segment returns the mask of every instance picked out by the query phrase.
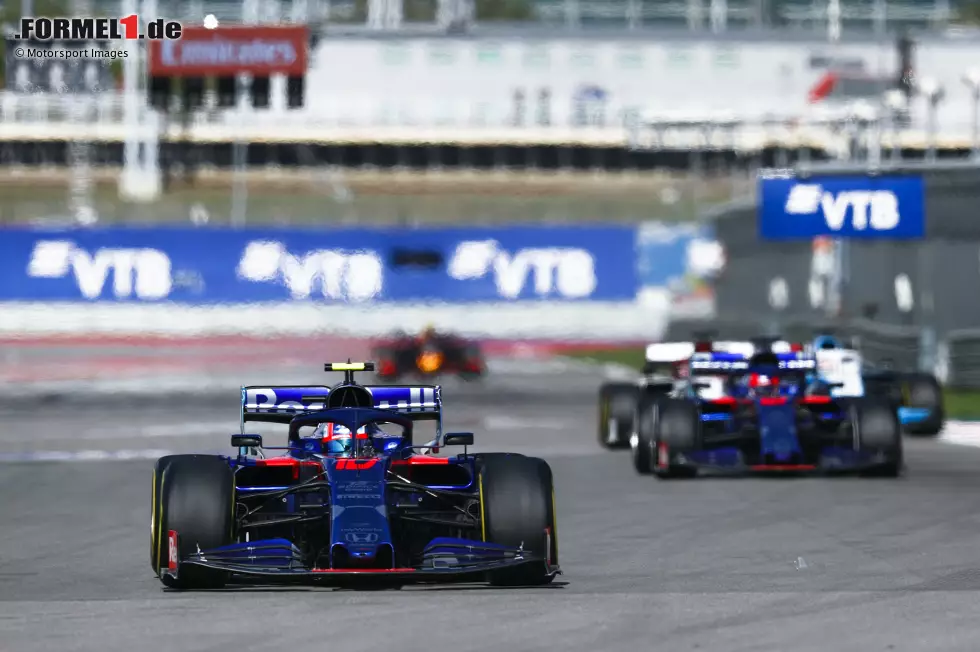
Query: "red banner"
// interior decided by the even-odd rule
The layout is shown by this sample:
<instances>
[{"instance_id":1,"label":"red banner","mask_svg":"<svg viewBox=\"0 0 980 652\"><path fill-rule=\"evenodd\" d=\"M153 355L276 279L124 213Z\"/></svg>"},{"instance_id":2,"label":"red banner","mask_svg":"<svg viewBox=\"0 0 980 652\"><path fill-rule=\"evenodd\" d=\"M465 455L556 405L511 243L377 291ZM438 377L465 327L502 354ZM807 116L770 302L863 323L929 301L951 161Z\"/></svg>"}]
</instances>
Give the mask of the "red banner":
<instances>
[{"instance_id":1,"label":"red banner","mask_svg":"<svg viewBox=\"0 0 980 652\"><path fill-rule=\"evenodd\" d=\"M149 73L153 76L176 77L225 76L243 73L265 76L278 73L296 76L305 75L308 62L309 32L307 26L246 26L237 25L212 29L201 27L184 27L180 40L149 41Z\"/></svg>"}]
</instances>

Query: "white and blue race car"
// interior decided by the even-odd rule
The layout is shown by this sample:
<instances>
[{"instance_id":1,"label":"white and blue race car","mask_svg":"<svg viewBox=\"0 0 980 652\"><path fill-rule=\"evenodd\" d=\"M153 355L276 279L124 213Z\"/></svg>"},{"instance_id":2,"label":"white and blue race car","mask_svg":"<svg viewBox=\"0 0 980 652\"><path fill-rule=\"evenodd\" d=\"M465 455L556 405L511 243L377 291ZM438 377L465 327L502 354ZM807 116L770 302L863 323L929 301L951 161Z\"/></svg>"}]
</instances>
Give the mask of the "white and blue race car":
<instances>
[{"instance_id":1,"label":"white and blue race car","mask_svg":"<svg viewBox=\"0 0 980 652\"><path fill-rule=\"evenodd\" d=\"M901 372L869 366L864 361L859 351L847 348L836 337L825 335L816 338L812 345L818 366L817 371L819 380L838 385L831 392L837 397L859 397L867 395L875 395L889 400L896 408L899 420L905 432L912 435L935 436L941 431L945 421L943 393L942 387L934 375L921 372Z\"/></svg>"}]
</instances>

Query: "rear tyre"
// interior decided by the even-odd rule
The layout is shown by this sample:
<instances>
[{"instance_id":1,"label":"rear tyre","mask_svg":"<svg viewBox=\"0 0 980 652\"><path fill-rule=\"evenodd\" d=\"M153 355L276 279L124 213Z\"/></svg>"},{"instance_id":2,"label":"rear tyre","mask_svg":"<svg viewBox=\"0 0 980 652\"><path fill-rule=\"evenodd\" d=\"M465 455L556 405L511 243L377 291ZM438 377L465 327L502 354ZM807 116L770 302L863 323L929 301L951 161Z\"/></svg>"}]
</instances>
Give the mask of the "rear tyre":
<instances>
[{"instance_id":1,"label":"rear tyre","mask_svg":"<svg viewBox=\"0 0 980 652\"><path fill-rule=\"evenodd\" d=\"M903 469L903 451L900 425L896 413L889 402L872 399L856 400L853 405L853 424L857 449L862 452L880 456L884 459L881 464L863 473L863 475L871 477L898 477Z\"/></svg>"},{"instance_id":2,"label":"rear tyre","mask_svg":"<svg viewBox=\"0 0 980 652\"><path fill-rule=\"evenodd\" d=\"M554 494L551 468L542 460L516 454L481 456L478 480L481 502L482 535L484 541L516 548L522 546L527 553L548 559L551 565L557 564L557 536L554 508ZM490 573L488 579L493 586L538 586L551 583L554 576L549 573L549 563L544 561Z\"/></svg>"},{"instance_id":3,"label":"rear tyre","mask_svg":"<svg viewBox=\"0 0 980 652\"><path fill-rule=\"evenodd\" d=\"M204 550L231 544L234 540L234 473L226 460L216 456L204 455L179 455L171 457L162 474L155 512L159 514L156 541L157 547L154 564L161 581L170 588L189 589L220 588L225 584L227 573L191 566L180 567L177 581L163 573L168 561L166 547L168 530L176 531L179 538L179 556L183 559L200 549Z\"/></svg>"},{"instance_id":4,"label":"rear tyre","mask_svg":"<svg viewBox=\"0 0 980 652\"><path fill-rule=\"evenodd\" d=\"M634 421L639 393L637 385L626 383L609 383L601 386L599 400L598 440L601 446L608 449L616 449L625 447L629 445L629 439L634 430Z\"/></svg>"},{"instance_id":5,"label":"rear tyre","mask_svg":"<svg viewBox=\"0 0 980 652\"><path fill-rule=\"evenodd\" d=\"M930 409L930 415L924 420L904 427L906 433L918 436L934 436L939 434L943 427L945 418L944 409L943 390L937 379L933 375L922 373L908 375L904 380L903 394L904 404L908 407Z\"/></svg>"},{"instance_id":6,"label":"rear tyre","mask_svg":"<svg viewBox=\"0 0 980 652\"><path fill-rule=\"evenodd\" d=\"M680 462L679 456L700 450L700 417L697 406L693 402L680 399L663 399L659 404L655 421L653 472L660 479L694 478L697 474L697 468Z\"/></svg>"}]
</instances>

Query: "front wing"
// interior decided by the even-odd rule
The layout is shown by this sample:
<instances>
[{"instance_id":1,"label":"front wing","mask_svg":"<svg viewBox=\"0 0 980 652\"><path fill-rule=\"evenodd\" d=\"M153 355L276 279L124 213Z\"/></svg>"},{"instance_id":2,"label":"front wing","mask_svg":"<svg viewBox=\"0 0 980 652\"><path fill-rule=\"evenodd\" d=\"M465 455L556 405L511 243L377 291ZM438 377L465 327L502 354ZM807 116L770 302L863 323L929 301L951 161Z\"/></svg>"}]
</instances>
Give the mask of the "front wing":
<instances>
[{"instance_id":1,"label":"front wing","mask_svg":"<svg viewBox=\"0 0 980 652\"><path fill-rule=\"evenodd\" d=\"M910 425L914 425L930 419L933 415L935 411L928 408L912 407L902 406L897 409L897 416L902 426Z\"/></svg>"},{"instance_id":2,"label":"front wing","mask_svg":"<svg viewBox=\"0 0 980 652\"><path fill-rule=\"evenodd\" d=\"M839 473L868 471L889 463L888 457L882 453L861 451L840 447L827 447L822 450L817 461L811 464L754 464L746 460L741 449L725 447L679 454L674 457L671 463L682 466L713 471L736 473Z\"/></svg>"},{"instance_id":3,"label":"front wing","mask_svg":"<svg viewBox=\"0 0 980 652\"><path fill-rule=\"evenodd\" d=\"M235 544L211 550L199 550L184 559L175 559L179 547L179 533L170 530L168 534L170 555L167 568L161 570L163 579L177 580L182 569L195 566L225 572L245 581L251 579L265 583L312 583L339 586L374 583L399 584L481 582L487 573L532 564L545 564L547 576L561 575L560 567L550 564L548 559L524 551L488 543L446 538L433 540L424 550L422 566L417 567L382 569L332 569L310 568L304 564L299 550L289 540L277 539Z\"/></svg>"}]
</instances>

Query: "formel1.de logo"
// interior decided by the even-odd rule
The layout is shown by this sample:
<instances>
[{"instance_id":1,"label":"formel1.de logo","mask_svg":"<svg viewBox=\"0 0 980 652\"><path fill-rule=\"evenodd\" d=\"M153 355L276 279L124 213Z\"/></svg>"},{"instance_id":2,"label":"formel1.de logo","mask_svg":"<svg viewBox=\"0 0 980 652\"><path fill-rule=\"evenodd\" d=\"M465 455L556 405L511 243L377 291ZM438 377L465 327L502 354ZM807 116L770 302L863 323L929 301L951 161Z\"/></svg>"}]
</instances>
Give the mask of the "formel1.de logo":
<instances>
[{"instance_id":1,"label":"formel1.de logo","mask_svg":"<svg viewBox=\"0 0 980 652\"><path fill-rule=\"evenodd\" d=\"M136 40L175 40L181 38L182 26L178 21L166 21L160 17L145 24L145 33L140 31L140 22L137 14L133 14L120 18L65 18L25 17L21 19L20 33L12 37L17 40L47 41Z\"/></svg>"}]
</instances>

